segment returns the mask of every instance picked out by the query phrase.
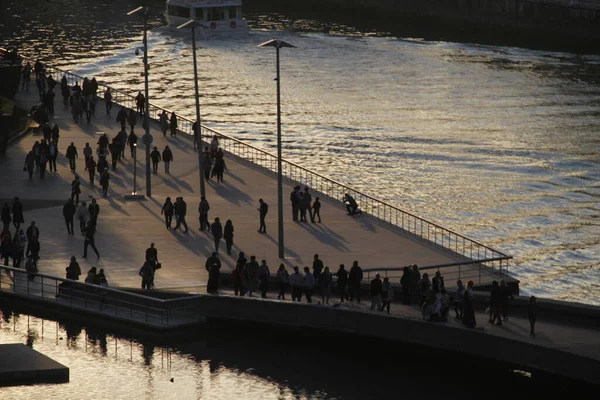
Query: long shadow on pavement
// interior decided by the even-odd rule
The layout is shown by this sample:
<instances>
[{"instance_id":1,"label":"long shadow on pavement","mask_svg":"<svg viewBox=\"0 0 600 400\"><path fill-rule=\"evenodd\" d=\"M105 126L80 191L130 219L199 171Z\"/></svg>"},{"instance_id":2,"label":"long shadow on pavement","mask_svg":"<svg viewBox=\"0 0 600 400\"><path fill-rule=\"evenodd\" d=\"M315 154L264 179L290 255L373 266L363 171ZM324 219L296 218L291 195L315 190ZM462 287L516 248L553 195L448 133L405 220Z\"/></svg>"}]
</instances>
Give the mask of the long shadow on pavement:
<instances>
[{"instance_id":1,"label":"long shadow on pavement","mask_svg":"<svg viewBox=\"0 0 600 400\"><path fill-rule=\"evenodd\" d=\"M252 204L252 198L248 195L234 186L227 182L221 183L217 183L209 180L209 184L215 189L216 194L220 196L226 200L234 204L239 205L243 203Z\"/></svg>"},{"instance_id":2,"label":"long shadow on pavement","mask_svg":"<svg viewBox=\"0 0 600 400\"><path fill-rule=\"evenodd\" d=\"M351 250L347 247L339 240L335 237L324 231L319 229L311 223L306 223L300 222L299 225L313 235L317 239L322 243L341 251L349 251Z\"/></svg>"}]
</instances>

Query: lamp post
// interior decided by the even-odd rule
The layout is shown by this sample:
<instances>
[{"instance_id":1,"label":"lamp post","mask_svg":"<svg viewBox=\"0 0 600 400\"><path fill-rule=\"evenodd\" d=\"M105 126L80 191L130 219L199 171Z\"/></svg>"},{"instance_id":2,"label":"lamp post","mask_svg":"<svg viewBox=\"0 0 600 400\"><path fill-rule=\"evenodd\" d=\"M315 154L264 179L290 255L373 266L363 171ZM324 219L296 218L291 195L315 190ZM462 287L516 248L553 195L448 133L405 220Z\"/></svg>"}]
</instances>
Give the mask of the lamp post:
<instances>
[{"instance_id":1,"label":"lamp post","mask_svg":"<svg viewBox=\"0 0 600 400\"><path fill-rule=\"evenodd\" d=\"M201 141L202 137L201 128L200 109L199 94L198 81L197 62L196 51L195 30L197 27L204 28L208 28L207 26L199 23L194 20L190 20L177 27L179 29L190 28L192 33L193 61L194 71L195 100L196 110L196 128L194 134L194 139L198 147L198 157L200 185L200 192L201 196L205 196L205 181L203 169L204 157L202 145Z\"/></svg>"},{"instance_id":2,"label":"lamp post","mask_svg":"<svg viewBox=\"0 0 600 400\"><path fill-rule=\"evenodd\" d=\"M276 51L276 70L277 104L277 165L278 169L277 174L278 200L278 236L279 258L284 258L284 240L283 217L283 193L282 170L282 152L281 135L280 86L280 67L279 50L284 47L295 48L295 46L283 41L277 39L273 39L259 45L258 47L275 47Z\"/></svg>"},{"instance_id":3,"label":"lamp post","mask_svg":"<svg viewBox=\"0 0 600 400\"><path fill-rule=\"evenodd\" d=\"M146 145L146 196L151 196L151 180L150 157L150 149L153 139L150 133L149 116L149 90L148 73L149 69L148 60L147 29L147 22L150 8L141 6L127 13L127 15L132 15L141 11L144 23L143 32L143 36L144 56L143 60L144 68L145 90L145 112L143 126L146 132L141 141Z\"/></svg>"}]
</instances>

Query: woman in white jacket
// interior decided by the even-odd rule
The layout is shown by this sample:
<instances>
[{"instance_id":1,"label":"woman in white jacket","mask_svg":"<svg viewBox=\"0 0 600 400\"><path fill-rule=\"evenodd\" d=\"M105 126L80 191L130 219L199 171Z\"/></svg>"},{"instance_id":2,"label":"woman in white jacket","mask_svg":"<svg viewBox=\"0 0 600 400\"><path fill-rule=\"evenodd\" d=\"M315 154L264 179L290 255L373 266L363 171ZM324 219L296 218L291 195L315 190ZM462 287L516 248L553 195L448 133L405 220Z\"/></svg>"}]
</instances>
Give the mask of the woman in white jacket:
<instances>
[{"instance_id":1,"label":"woman in white jacket","mask_svg":"<svg viewBox=\"0 0 600 400\"><path fill-rule=\"evenodd\" d=\"M80 206L77 210L77 217L80 223L80 230L83 236L84 230L90 217L88 207L87 207L85 202L82 202Z\"/></svg>"}]
</instances>

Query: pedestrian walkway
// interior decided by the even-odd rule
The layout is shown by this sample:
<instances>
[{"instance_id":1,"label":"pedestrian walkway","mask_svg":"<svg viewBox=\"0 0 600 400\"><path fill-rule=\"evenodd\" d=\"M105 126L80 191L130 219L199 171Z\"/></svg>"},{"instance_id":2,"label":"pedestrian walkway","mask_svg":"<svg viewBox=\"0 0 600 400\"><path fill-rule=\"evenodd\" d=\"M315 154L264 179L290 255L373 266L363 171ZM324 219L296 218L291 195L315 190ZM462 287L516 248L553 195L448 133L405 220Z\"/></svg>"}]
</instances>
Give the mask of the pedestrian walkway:
<instances>
[{"instance_id":1,"label":"pedestrian walkway","mask_svg":"<svg viewBox=\"0 0 600 400\"><path fill-rule=\"evenodd\" d=\"M156 245L163 268L156 274L156 288L184 290L192 293L201 291L207 280L204 264L215 247L210 234L198 231L199 180L196 153L189 138L179 134L177 138L163 137L156 124L152 125L153 143L161 152L168 144L174 153L170 176L166 175L161 164L158 174L152 175L152 196L144 201L124 201L123 195L131 192L133 185L133 163L127 148L125 159L111 175L109 195L103 200L98 186L90 186L84 168L82 149L87 141L95 152L97 140L103 132L111 139L119 131L119 125L115 120L119 107L113 107L112 115L106 117L102 103L98 104L95 117L89 125L85 121L75 125L68 111L57 100L55 122L61 127L57 174L47 172L43 182L36 174L31 182L23 170L24 156L41 137L41 133L26 136L10 148L6 157L0 160L0 200L11 202L14 196L20 197L25 207L25 228L34 219L41 232L40 272L63 277L71 255L78 258L84 273L92 266L104 269L110 285L114 287L138 287L141 283L137 272L143 263L145 251L153 241ZM284 189L284 204L286 251L286 260L278 260L276 219L277 213L276 181L271 175L225 154L227 169L223 185L209 181L205 187L210 205L209 220L219 217L222 223L231 218L235 227L234 252L228 257L223 250L220 254L224 271L233 270L239 251L265 259L274 270L282 261L287 267L312 265L313 254L317 253L334 271L341 262L349 266L357 259L363 268L404 266L408 264L429 265L447 263L459 260L452 253L386 227L370 218L347 216L342 205L324 200L322 210L323 224L296 223L291 220L291 209L288 198L293 187L286 185ZM91 196L99 199L100 213L96 243L101 256L99 261L92 252L87 262L79 258L83 253L83 236L68 236L62 216L62 204L70 195L70 184L73 177L64 154L71 141L78 148L77 170L82 182L81 200L89 200ZM173 198L183 196L187 204L188 233L166 230L160 211L166 196ZM258 198L263 198L269 205L269 213L266 218L267 234L256 233L259 227ZM143 146L139 149L137 165L139 193L145 193L145 159ZM37 95L33 92L17 94L17 105L28 109L37 102ZM139 123L135 132L141 137L143 133ZM33 204L37 209L27 210Z\"/></svg>"}]
</instances>

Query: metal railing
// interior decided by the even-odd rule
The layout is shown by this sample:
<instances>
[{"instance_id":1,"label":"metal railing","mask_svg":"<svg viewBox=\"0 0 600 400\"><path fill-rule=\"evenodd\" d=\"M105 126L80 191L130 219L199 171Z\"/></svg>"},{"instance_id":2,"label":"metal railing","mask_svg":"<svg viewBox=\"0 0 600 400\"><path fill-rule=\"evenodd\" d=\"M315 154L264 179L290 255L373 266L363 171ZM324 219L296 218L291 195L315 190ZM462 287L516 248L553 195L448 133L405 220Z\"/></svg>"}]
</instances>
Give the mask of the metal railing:
<instances>
[{"instance_id":1,"label":"metal railing","mask_svg":"<svg viewBox=\"0 0 600 400\"><path fill-rule=\"evenodd\" d=\"M508 262L504 257L484 260L484 262L478 261L467 261L439 264L428 266L419 267L419 272L422 274L427 272L431 279L437 270L441 273L445 280L449 282L458 280L462 280L465 284L467 280L473 280L476 285L491 283L490 277L501 279L508 276ZM387 277L395 283L402 277L404 267L395 267L391 268L373 268L363 269L368 281L378 273Z\"/></svg>"},{"instance_id":2,"label":"metal railing","mask_svg":"<svg viewBox=\"0 0 600 400\"><path fill-rule=\"evenodd\" d=\"M458 233L409 212L405 211L318 173L314 172L295 163L284 159L282 162L283 174L289 183L307 185L321 196L340 203L343 196L347 193L353 196L362 211L375 219L412 236L427 241L468 259L486 264L492 259L501 259L502 266L491 265L490 267L504 268L508 273L508 262L512 257ZM202 138L218 136L220 148L246 162L272 173L277 172L277 156L247 143L202 125ZM127 108L136 109L135 97L124 92L111 88L113 102ZM45 65L47 71L58 81L65 75L70 85L83 81L82 77L52 66ZM178 130L193 137L192 125L194 121L177 114ZM165 110L169 115L172 111L149 103L149 114L151 119L158 120L161 113ZM99 83L99 88L102 92L109 86Z\"/></svg>"},{"instance_id":3,"label":"metal railing","mask_svg":"<svg viewBox=\"0 0 600 400\"><path fill-rule=\"evenodd\" d=\"M84 310L155 327L174 327L203 321L195 301L203 297L199 295L166 300L158 299L112 288L100 286L79 281L65 279L40 273L29 273L23 269L0 266L0 291L72 308Z\"/></svg>"}]
</instances>

